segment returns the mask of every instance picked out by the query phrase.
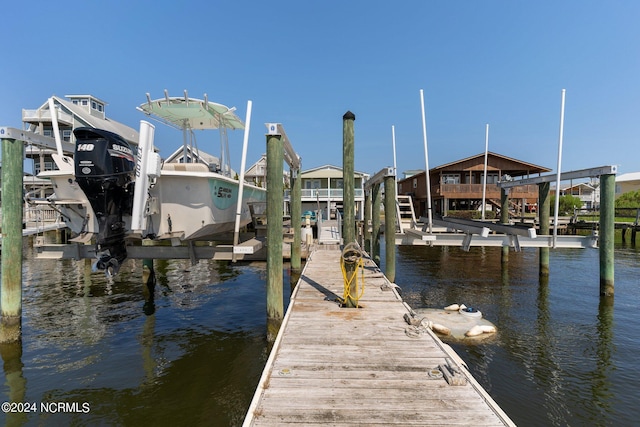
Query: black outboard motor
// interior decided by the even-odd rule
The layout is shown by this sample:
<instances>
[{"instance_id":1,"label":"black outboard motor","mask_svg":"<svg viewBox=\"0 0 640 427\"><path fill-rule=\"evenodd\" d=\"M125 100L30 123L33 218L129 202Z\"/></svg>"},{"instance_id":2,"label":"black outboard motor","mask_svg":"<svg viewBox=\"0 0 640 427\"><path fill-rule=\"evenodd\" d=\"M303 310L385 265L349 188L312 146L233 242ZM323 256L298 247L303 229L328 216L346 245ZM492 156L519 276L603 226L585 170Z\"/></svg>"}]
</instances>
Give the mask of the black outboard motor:
<instances>
[{"instance_id":1,"label":"black outboard motor","mask_svg":"<svg viewBox=\"0 0 640 427\"><path fill-rule=\"evenodd\" d=\"M74 129L76 144L74 159L76 181L88 198L95 214L99 227L96 245L96 253L98 260L95 267L106 271L108 275L115 275L127 256L124 238L126 232L122 214L131 214L134 190L135 160L133 150L127 141L117 134L103 130L83 127Z\"/></svg>"}]
</instances>

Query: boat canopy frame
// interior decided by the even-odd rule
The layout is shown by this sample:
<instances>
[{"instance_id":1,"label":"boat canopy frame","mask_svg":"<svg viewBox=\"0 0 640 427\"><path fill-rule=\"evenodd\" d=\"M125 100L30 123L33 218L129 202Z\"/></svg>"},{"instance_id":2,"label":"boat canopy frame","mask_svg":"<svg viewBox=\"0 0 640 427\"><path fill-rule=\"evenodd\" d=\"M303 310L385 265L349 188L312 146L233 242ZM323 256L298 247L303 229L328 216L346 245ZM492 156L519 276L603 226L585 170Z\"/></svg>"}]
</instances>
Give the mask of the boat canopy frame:
<instances>
[{"instance_id":1,"label":"boat canopy frame","mask_svg":"<svg viewBox=\"0 0 640 427\"><path fill-rule=\"evenodd\" d=\"M149 93L146 93L147 102L140 105L137 109L153 119L183 132L183 161L188 162L189 157L187 153L190 147L192 153L197 152L194 130L219 130L220 136L220 173L227 176L231 175L231 170L227 130L245 129L245 124L235 113L235 107L230 108L222 104L208 101L207 94L204 94L204 99L191 98L185 89L183 97L170 97L167 90L164 90L164 97L152 100Z\"/></svg>"}]
</instances>

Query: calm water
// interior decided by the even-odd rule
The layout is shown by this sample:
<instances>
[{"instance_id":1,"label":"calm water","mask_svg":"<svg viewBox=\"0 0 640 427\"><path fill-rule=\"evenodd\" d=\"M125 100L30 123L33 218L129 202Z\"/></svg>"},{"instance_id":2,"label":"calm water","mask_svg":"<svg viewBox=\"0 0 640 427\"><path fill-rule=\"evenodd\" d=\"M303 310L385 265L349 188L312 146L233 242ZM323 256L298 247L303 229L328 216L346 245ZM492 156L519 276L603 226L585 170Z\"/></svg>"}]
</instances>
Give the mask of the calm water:
<instances>
[{"instance_id":1,"label":"calm water","mask_svg":"<svg viewBox=\"0 0 640 427\"><path fill-rule=\"evenodd\" d=\"M265 291L266 265L204 262L192 267L188 261L156 261L155 314L146 315L140 262L127 261L117 278L109 282L102 273L91 273L85 261L30 260L34 254L28 248L25 253L23 304L23 344L1 347L4 370L1 401L77 403L78 413L41 413L0 415L3 425L208 426L238 425L242 422L267 357ZM479 308L499 329L498 336L479 345L452 344L478 380L519 426L634 425L640 416L640 368L635 360L640 349L640 317L636 311L640 304L640 250L619 246L616 251L616 297L612 304L602 303L598 295L598 250L560 250L551 252L551 273L548 283L538 281L536 249L510 253L507 268L502 269L500 248L473 248L469 253L453 248L401 247L398 251L396 282L402 287L404 297L413 308L444 306L457 301ZM285 298L291 288L285 276Z\"/></svg>"},{"instance_id":2,"label":"calm water","mask_svg":"<svg viewBox=\"0 0 640 427\"><path fill-rule=\"evenodd\" d=\"M451 303L462 303L480 309L485 317L495 323L499 331L496 337L478 345L452 342L452 346L467 363L474 376L519 426L618 426L637 425L640 418L640 366L637 360L640 349L640 250L618 246L616 251L614 300L601 300L599 296L599 259L597 250L562 249L551 252L549 281L540 280L538 274L538 250L530 249L517 253L510 251L507 267L501 268L501 248L474 248L467 253L455 248L400 247L398 253L396 282L402 287L404 299L413 307L443 307Z\"/></svg>"}]
</instances>

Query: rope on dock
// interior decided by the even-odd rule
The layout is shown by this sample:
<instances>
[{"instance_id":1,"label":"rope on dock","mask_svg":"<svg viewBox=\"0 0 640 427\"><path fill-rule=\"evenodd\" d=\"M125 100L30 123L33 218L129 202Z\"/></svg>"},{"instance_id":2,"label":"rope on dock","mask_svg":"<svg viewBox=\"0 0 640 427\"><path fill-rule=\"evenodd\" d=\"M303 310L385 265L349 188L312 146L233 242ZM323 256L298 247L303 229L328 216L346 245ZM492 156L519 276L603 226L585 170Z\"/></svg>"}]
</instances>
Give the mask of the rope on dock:
<instances>
[{"instance_id":1,"label":"rope on dock","mask_svg":"<svg viewBox=\"0 0 640 427\"><path fill-rule=\"evenodd\" d=\"M362 251L357 243L349 243L344 248L340 260L340 264L344 282L343 305L348 301L353 301L358 308L358 302L364 293L364 263ZM358 271L362 272L361 273L360 287L358 290L358 281L357 279ZM352 295L352 283L353 285L353 294ZM347 271L350 270L351 274Z\"/></svg>"}]
</instances>

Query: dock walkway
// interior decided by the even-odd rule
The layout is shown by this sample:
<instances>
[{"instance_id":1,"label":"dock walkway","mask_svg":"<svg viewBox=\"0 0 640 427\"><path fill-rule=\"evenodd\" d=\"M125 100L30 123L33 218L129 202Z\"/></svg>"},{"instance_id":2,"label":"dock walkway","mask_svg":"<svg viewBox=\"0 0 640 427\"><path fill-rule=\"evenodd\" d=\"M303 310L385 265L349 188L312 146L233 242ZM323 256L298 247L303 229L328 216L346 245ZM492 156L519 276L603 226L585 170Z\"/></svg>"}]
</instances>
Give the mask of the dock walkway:
<instances>
[{"instance_id":1,"label":"dock walkway","mask_svg":"<svg viewBox=\"0 0 640 427\"><path fill-rule=\"evenodd\" d=\"M364 274L365 290L360 302L361 308L341 308L336 299L343 294L343 279L339 264L341 253L339 249L314 251L307 262L298 283L245 420L244 426L328 425L335 426L367 425L404 426L460 425L493 426L515 425L471 375L458 356L429 330L408 325L403 317L412 310L402 300L394 285L390 283L370 259L366 259Z\"/></svg>"}]
</instances>

